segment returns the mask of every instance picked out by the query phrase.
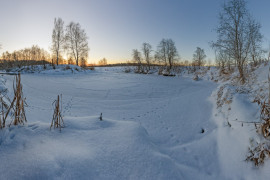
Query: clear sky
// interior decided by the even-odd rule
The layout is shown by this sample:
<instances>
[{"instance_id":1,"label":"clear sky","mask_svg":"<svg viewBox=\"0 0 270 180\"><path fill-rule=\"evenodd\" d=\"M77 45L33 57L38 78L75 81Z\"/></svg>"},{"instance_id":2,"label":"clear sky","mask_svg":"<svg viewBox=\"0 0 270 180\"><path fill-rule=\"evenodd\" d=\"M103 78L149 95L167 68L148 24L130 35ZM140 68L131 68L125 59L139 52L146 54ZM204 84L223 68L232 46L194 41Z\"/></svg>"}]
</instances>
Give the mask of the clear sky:
<instances>
[{"instance_id":1,"label":"clear sky","mask_svg":"<svg viewBox=\"0 0 270 180\"><path fill-rule=\"evenodd\" d=\"M214 59L213 51L209 46L209 42L216 39L216 34L214 30L218 22L218 13L224 0L0 0L0 43L2 46L0 53L7 50L10 51L21 49L36 44L48 51L51 43L51 36L55 17L61 17L67 25L70 21L79 22L89 37L89 44L90 50L88 62L93 64L104 57L110 62L125 62L131 59L131 51L136 48L141 49L142 42L147 42L151 44L155 50L157 45L162 38L170 38L174 40L182 60L191 60L194 52L197 46L204 48L208 59ZM268 48L270 37L270 13L269 9L270 5L270 0L248 0L248 8L252 14L262 25L262 32L265 38L265 48Z\"/></svg>"}]
</instances>

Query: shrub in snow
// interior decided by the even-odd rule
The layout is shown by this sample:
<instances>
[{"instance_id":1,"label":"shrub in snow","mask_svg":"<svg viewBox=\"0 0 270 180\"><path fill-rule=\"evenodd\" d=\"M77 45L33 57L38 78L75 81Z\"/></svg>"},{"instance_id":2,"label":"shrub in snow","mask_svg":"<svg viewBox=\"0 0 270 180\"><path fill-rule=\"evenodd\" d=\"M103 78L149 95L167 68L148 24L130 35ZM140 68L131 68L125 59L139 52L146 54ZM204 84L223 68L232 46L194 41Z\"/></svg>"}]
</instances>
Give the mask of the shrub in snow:
<instances>
[{"instance_id":1,"label":"shrub in snow","mask_svg":"<svg viewBox=\"0 0 270 180\"><path fill-rule=\"evenodd\" d=\"M260 132L263 136L264 138L268 138L270 135L270 105L269 103L265 101L261 101L260 99L255 99L253 102L259 103L258 104L260 107L260 117L262 121L263 119L263 123L260 126L261 131Z\"/></svg>"},{"instance_id":2,"label":"shrub in snow","mask_svg":"<svg viewBox=\"0 0 270 180\"><path fill-rule=\"evenodd\" d=\"M246 161L250 161L254 162L254 165L257 166L264 164L265 158L270 157L270 150L269 152L270 146L265 143L260 143L256 142L255 146L253 140L251 140L251 146L249 147L249 151L248 155L246 159Z\"/></svg>"},{"instance_id":3,"label":"shrub in snow","mask_svg":"<svg viewBox=\"0 0 270 180\"><path fill-rule=\"evenodd\" d=\"M193 78L193 80L198 81L199 79L198 75L196 74Z\"/></svg>"},{"instance_id":4,"label":"shrub in snow","mask_svg":"<svg viewBox=\"0 0 270 180\"><path fill-rule=\"evenodd\" d=\"M172 71L171 69L167 68L166 68L162 71L162 75L165 76L175 76L175 75Z\"/></svg>"},{"instance_id":5,"label":"shrub in snow","mask_svg":"<svg viewBox=\"0 0 270 180\"><path fill-rule=\"evenodd\" d=\"M161 66L158 71L158 75L162 75L163 69Z\"/></svg>"},{"instance_id":6,"label":"shrub in snow","mask_svg":"<svg viewBox=\"0 0 270 180\"><path fill-rule=\"evenodd\" d=\"M68 64L67 67L66 65L64 69L67 70L71 69L71 68Z\"/></svg>"},{"instance_id":7,"label":"shrub in snow","mask_svg":"<svg viewBox=\"0 0 270 180\"><path fill-rule=\"evenodd\" d=\"M89 67L89 70L95 70L95 68L96 67L93 66Z\"/></svg>"},{"instance_id":8,"label":"shrub in snow","mask_svg":"<svg viewBox=\"0 0 270 180\"><path fill-rule=\"evenodd\" d=\"M131 71L130 67L126 67L124 70L125 73L130 73Z\"/></svg>"}]
</instances>

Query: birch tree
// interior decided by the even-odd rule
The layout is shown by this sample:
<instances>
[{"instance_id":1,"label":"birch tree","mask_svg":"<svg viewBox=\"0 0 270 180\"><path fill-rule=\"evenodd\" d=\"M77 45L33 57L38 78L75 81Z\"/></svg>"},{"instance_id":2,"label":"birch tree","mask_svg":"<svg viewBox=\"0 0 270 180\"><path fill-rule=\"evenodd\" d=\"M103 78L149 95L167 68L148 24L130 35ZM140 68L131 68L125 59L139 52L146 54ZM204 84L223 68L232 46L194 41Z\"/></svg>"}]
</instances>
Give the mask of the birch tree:
<instances>
[{"instance_id":1,"label":"birch tree","mask_svg":"<svg viewBox=\"0 0 270 180\"><path fill-rule=\"evenodd\" d=\"M222 6L222 11L219 16L219 25L216 30L217 34L217 41L212 43L212 47L217 51L221 51L226 53L228 57L235 60L235 64L239 72L239 77L242 83L246 82L245 81L245 76L244 69L247 62L250 58L251 52L251 47L258 48L251 44L257 44L261 41L260 34L260 27L256 21L252 18L246 7L246 0L231 0Z\"/></svg>"},{"instance_id":2,"label":"birch tree","mask_svg":"<svg viewBox=\"0 0 270 180\"><path fill-rule=\"evenodd\" d=\"M156 54L156 58L160 60L159 61L164 63L165 66L168 66L169 69L171 69L176 61L178 61L178 52L174 42L172 39L162 39L158 46Z\"/></svg>"},{"instance_id":3,"label":"birch tree","mask_svg":"<svg viewBox=\"0 0 270 180\"><path fill-rule=\"evenodd\" d=\"M140 73L141 71L142 61L141 54L137 49L133 49L132 52L133 60L137 65L137 72Z\"/></svg>"},{"instance_id":4,"label":"birch tree","mask_svg":"<svg viewBox=\"0 0 270 180\"><path fill-rule=\"evenodd\" d=\"M54 56L55 54L56 58L56 63L58 66L59 62L59 58L60 54L63 49L65 41L64 28L64 21L60 18L55 18L54 21L54 27L52 35L52 46L51 48Z\"/></svg>"},{"instance_id":5,"label":"birch tree","mask_svg":"<svg viewBox=\"0 0 270 180\"><path fill-rule=\"evenodd\" d=\"M193 55L193 60L194 64L198 66L199 68L205 64L205 60L206 56L204 51L205 50L199 47L198 46Z\"/></svg>"},{"instance_id":6,"label":"birch tree","mask_svg":"<svg viewBox=\"0 0 270 180\"><path fill-rule=\"evenodd\" d=\"M89 52L88 43L88 38L85 32L81 27L79 23L76 23L72 22L66 26L66 47L69 52L74 58L76 62L76 65L79 65L79 60L83 60L82 59L86 60L88 56L88 50Z\"/></svg>"},{"instance_id":7,"label":"birch tree","mask_svg":"<svg viewBox=\"0 0 270 180\"><path fill-rule=\"evenodd\" d=\"M142 47L142 51L144 56L145 61L148 67L148 72L150 69L151 63L151 59L150 54L152 50L152 46L148 43L143 43Z\"/></svg>"}]
</instances>

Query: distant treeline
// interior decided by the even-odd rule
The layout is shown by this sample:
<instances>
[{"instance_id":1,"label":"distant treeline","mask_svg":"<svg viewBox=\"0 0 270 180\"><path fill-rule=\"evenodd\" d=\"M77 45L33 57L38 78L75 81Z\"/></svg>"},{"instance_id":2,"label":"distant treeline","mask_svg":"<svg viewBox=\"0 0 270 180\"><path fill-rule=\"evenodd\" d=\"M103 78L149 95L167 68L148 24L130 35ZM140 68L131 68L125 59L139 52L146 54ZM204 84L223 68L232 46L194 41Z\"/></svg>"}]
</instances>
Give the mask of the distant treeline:
<instances>
[{"instance_id":1,"label":"distant treeline","mask_svg":"<svg viewBox=\"0 0 270 180\"><path fill-rule=\"evenodd\" d=\"M50 64L50 62L45 60L37 60L39 61L35 60L0 60L0 69L3 70L3 69L8 70L12 68L20 68L24 66L42 65Z\"/></svg>"}]
</instances>

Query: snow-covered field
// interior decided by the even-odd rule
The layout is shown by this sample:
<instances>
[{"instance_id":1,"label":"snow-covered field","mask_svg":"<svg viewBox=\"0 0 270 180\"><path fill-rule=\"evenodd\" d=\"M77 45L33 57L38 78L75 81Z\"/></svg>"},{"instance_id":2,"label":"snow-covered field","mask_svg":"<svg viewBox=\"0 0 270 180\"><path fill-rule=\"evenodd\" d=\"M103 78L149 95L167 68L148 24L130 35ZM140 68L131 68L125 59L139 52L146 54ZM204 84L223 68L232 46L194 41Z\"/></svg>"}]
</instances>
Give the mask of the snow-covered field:
<instances>
[{"instance_id":1,"label":"snow-covered field","mask_svg":"<svg viewBox=\"0 0 270 180\"><path fill-rule=\"evenodd\" d=\"M98 68L94 71L86 71L75 74L71 73L58 73L50 69L47 73L22 74L23 91L27 101L26 113L28 122L25 126L11 127L0 130L0 179L157 179L266 179L270 177L269 169L270 165L267 161L263 167L258 169L245 161L249 139L256 136L254 126L242 125L231 120L236 119L240 121L253 121L258 120L258 107L249 100L245 94L236 95L230 104L230 111L225 111L216 105L217 93L221 84L206 80L195 81L188 77L167 77L155 75L145 75L121 72L116 68ZM53 108L52 104L58 94L62 94L63 100L63 111L65 126L60 133L57 129L50 131L49 129L53 113ZM6 80L5 86L12 92L13 76L5 76L1 77ZM103 121L99 121L99 114L103 113ZM227 120L231 123L233 127L228 127Z\"/></svg>"}]
</instances>

